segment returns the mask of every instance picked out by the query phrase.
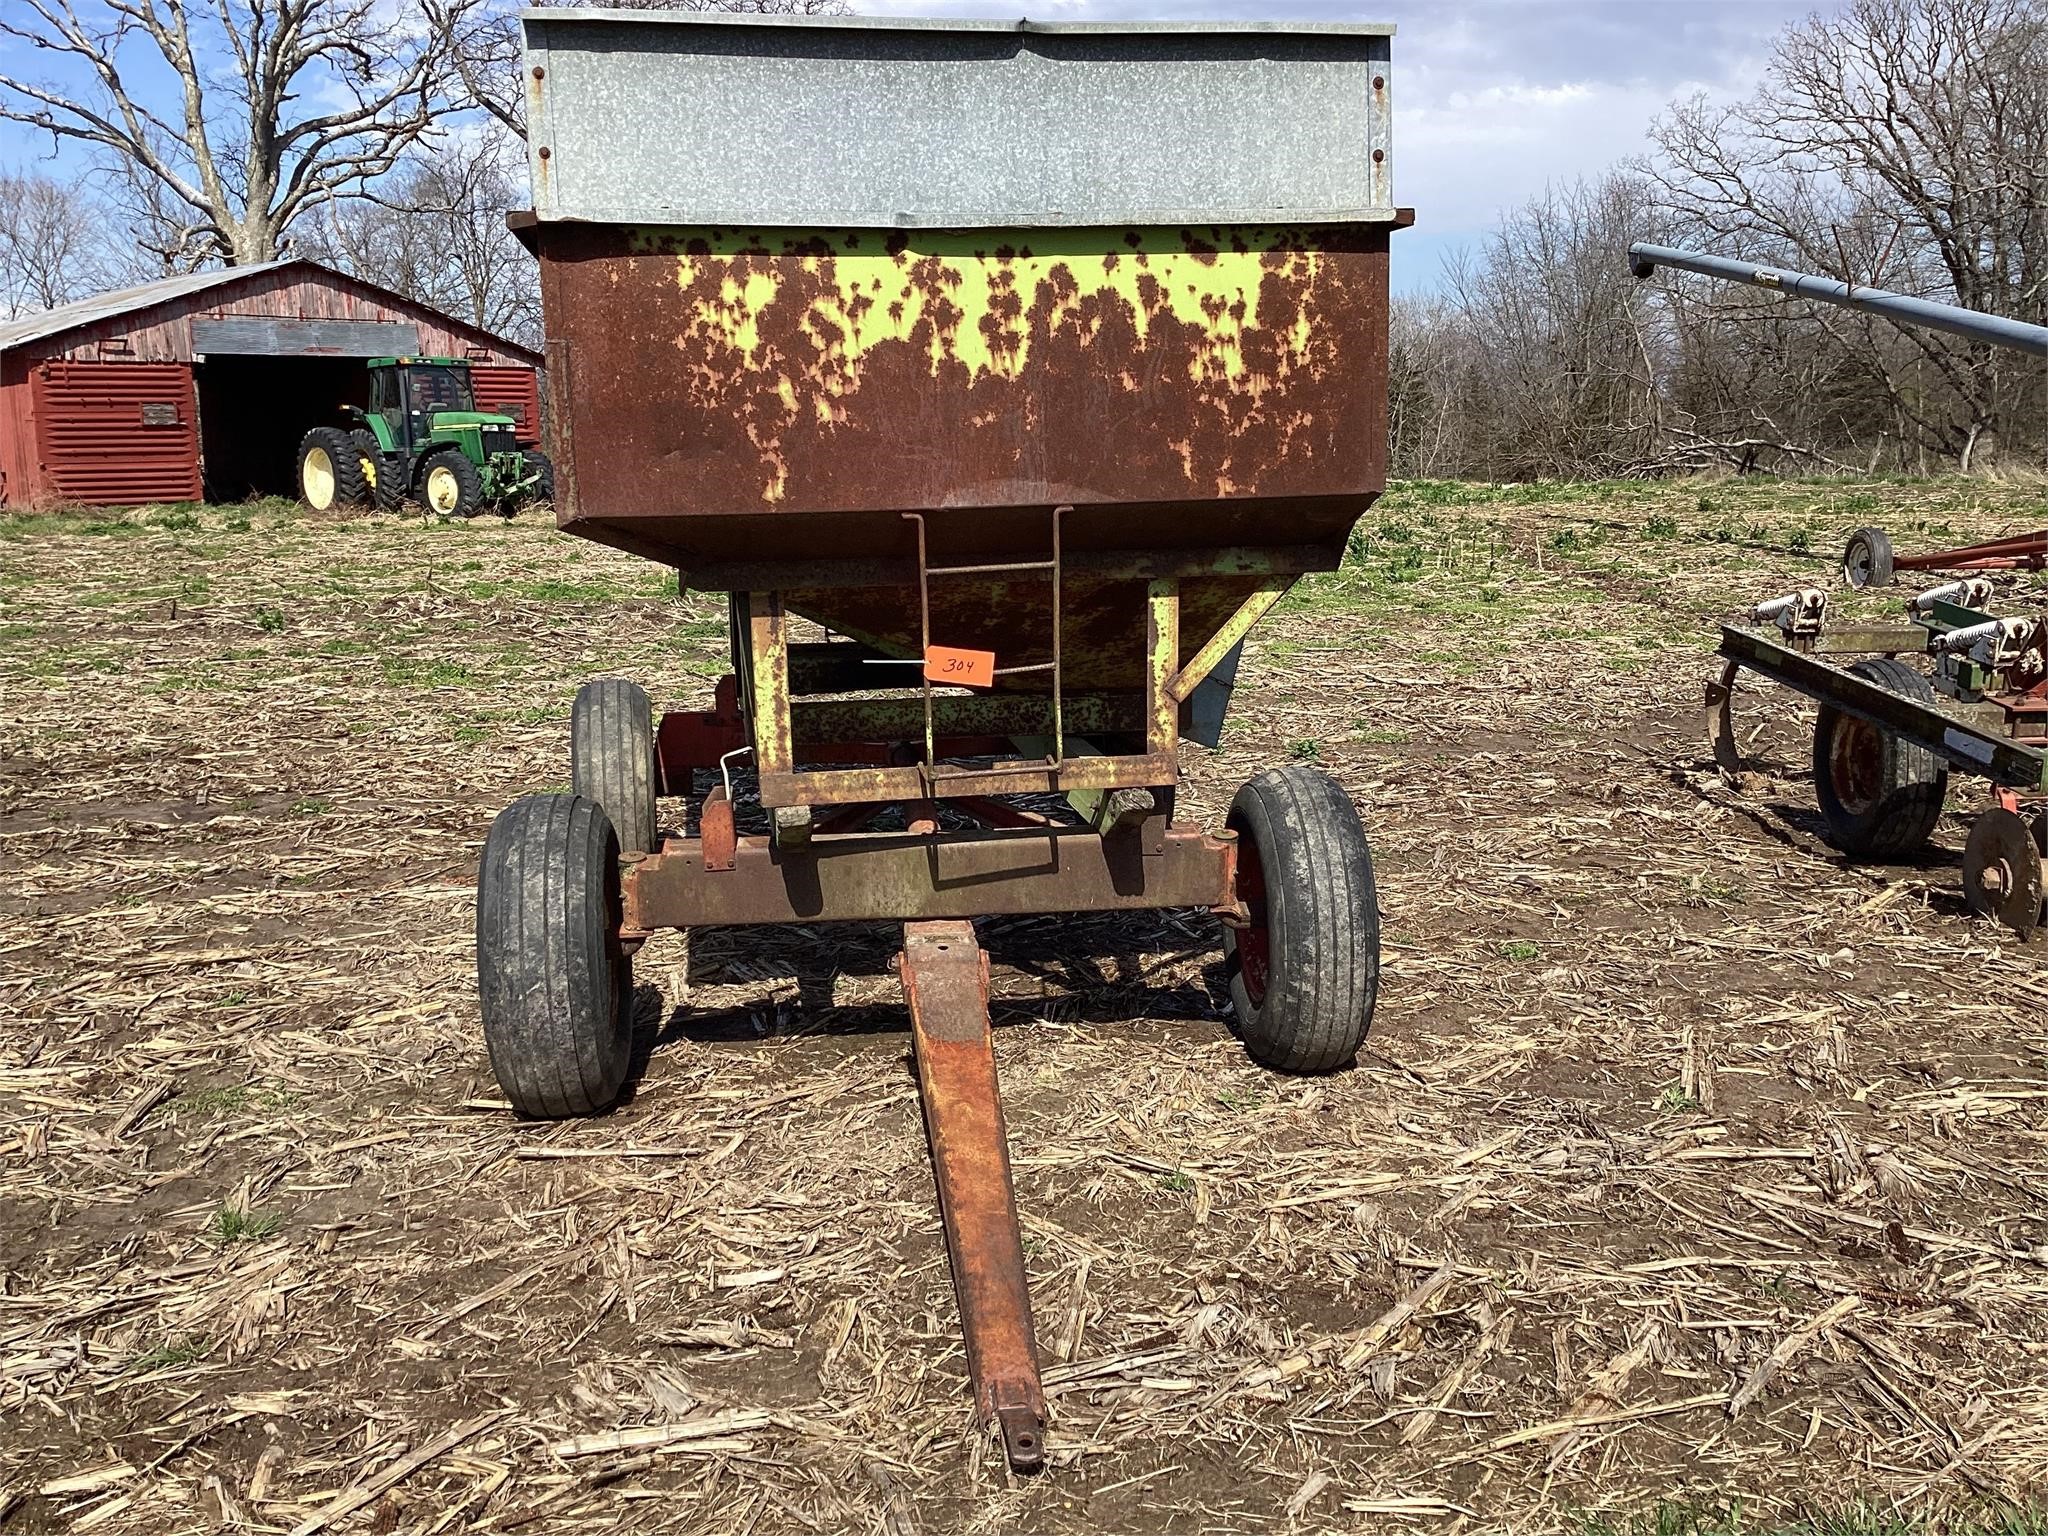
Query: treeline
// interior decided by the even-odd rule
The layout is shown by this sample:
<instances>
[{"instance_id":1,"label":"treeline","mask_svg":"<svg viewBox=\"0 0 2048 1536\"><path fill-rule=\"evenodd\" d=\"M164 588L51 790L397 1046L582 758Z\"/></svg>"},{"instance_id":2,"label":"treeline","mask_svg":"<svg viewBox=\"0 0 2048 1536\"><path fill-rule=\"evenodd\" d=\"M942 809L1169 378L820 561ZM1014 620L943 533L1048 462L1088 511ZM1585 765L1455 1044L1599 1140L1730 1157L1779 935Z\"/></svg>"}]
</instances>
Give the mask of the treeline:
<instances>
[{"instance_id":1,"label":"treeline","mask_svg":"<svg viewBox=\"0 0 2048 1536\"><path fill-rule=\"evenodd\" d=\"M1661 271L1643 284L1629 274L1625 248L1638 239L1736 257L2048 323L2048 9L2038 0L1855 0L1839 15L1813 17L1780 35L1757 93L1743 103L1679 102L1650 127L1650 151L1592 183L1553 188L1505 219L1474 253L1449 265L1437 297L1398 301L1392 314L1391 417L1396 474L1504 480L1660 475L1698 471L1867 472L2048 465L2048 368L2036 357L1738 285Z\"/></svg>"},{"instance_id":2,"label":"treeline","mask_svg":"<svg viewBox=\"0 0 2048 1536\"><path fill-rule=\"evenodd\" d=\"M2048 370L2034 357L1678 273L1633 280L1624 251L1642 238L1845 279L2008 316L2048 321L2048 0L1854 0L1781 33L1756 92L1743 102L1680 101L1649 126L1648 151L1594 182L1546 189L1447 269L1434 297L1402 299L1392 313L1391 432L1396 474L1498 480L1660 475L1700 471L1859 472L2048 464ZM115 83L113 102L77 99L0 71L0 112L92 156L92 172L66 181L29 171L0 176L0 312L11 314L206 265L307 254L521 341L539 340L534 264L505 231L504 213L525 203L524 124L514 0L411 0L414 16L378 0L239 0L250 25L238 36L163 0L41 0L31 9L0 7L0 40L77 54ZM179 113L121 95L118 81L164 67L195 84ZM843 0L638 0L649 7L815 12L847 9Z\"/></svg>"}]
</instances>

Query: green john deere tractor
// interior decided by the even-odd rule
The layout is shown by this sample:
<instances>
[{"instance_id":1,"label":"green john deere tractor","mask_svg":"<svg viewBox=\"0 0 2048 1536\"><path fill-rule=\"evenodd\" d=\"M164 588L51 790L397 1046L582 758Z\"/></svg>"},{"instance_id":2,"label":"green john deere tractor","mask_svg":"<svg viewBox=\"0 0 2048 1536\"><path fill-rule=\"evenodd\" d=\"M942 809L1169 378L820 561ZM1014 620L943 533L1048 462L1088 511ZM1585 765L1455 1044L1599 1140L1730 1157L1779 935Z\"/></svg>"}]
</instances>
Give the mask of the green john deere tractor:
<instances>
[{"instance_id":1,"label":"green john deere tractor","mask_svg":"<svg viewBox=\"0 0 2048 1536\"><path fill-rule=\"evenodd\" d=\"M299 484L303 500L314 509L370 505L393 510L409 494L437 515L468 518L491 506L509 512L528 500L553 500L552 468L544 454L518 446L510 417L476 411L468 362L447 357L386 357L369 359L368 408L342 407L358 425L313 427L299 446Z\"/></svg>"}]
</instances>

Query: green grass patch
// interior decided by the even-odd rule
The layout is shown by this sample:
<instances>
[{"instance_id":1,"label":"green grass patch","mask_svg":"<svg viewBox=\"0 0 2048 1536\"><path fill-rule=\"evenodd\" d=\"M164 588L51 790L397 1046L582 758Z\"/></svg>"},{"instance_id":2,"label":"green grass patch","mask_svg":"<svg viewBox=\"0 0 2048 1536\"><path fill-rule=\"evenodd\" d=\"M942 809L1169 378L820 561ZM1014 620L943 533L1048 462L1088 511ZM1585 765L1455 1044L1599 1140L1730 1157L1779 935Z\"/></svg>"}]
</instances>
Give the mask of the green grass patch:
<instances>
[{"instance_id":1,"label":"green grass patch","mask_svg":"<svg viewBox=\"0 0 2048 1536\"><path fill-rule=\"evenodd\" d=\"M216 1209L208 1225L207 1232L222 1244L259 1241L274 1235L281 1227L283 1218L279 1213L244 1210L229 1202L222 1202Z\"/></svg>"}]
</instances>

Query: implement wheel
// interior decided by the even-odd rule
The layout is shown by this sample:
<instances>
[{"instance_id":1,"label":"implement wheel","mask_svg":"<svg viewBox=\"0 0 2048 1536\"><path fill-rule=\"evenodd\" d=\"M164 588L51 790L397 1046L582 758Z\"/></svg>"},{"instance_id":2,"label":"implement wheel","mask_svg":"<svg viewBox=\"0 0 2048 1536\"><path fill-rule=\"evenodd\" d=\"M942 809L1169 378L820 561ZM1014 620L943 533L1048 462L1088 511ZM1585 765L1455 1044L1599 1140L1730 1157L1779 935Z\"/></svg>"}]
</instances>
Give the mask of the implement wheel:
<instances>
[{"instance_id":1,"label":"implement wheel","mask_svg":"<svg viewBox=\"0 0 2048 1536\"><path fill-rule=\"evenodd\" d=\"M1330 777L1304 764L1265 771L1240 788L1226 823L1238 835L1238 890L1250 913L1247 927L1225 930L1225 956L1236 1020L1249 1053L1264 1065L1291 1072L1326 1072L1351 1061L1368 1033L1376 1002L1379 972L1379 917L1370 850L1357 809Z\"/></svg>"},{"instance_id":2,"label":"implement wheel","mask_svg":"<svg viewBox=\"0 0 2048 1536\"><path fill-rule=\"evenodd\" d=\"M1817 798L1833 845L1853 858L1892 860L1908 857L1924 845L1936 826L1945 799L1947 764L1929 750L1823 704L1814 730L1813 761ZM1895 659L1867 658L1850 667L1850 673L1916 703L1932 707L1934 692L1924 676Z\"/></svg>"},{"instance_id":3,"label":"implement wheel","mask_svg":"<svg viewBox=\"0 0 2048 1536\"><path fill-rule=\"evenodd\" d=\"M480 865L477 914L479 998L484 1034L494 1074L518 1114L540 1119L589 1114L612 1103L624 1084L631 1056L631 967L620 946L621 904L618 844L600 806L578 796L541 794L522 798L499 815L490 830Z\"/></svg>"},{"instance_id":4,"label":"implement wheel","mask_svg":"<svg viewBox=\"0 0 2048 1536\"><path fill-rule=\"evenodd\" d=\"M369 506L372 496L372 482L365 477L356 446L349 433L339 428L319 427L306 432L299 447L299 488L304 502L316 511Z\"/></svg>"},{"instance_id":5,"label":"implement wheel","mask_svg":"<svg viewBox=\"0 0 2048 1536\"><path fill-rule=\"evenodd\" d=\"M656 768L651 707L647 694L638 684L616 678L591 681L579 688L572 711L571 730L572 792L601 806L616 833L622 853L651 852L656 848Z\"/></svg>"},{"instance_id":6,"label":"implement wheel","mask_svg":"<svg viewBox=\"0 0 2048 1536\"><path fill-rule=\"evenodd\" d=\"M476 466L458 449L445 449L431 454L422 468L419 484L420 499L430 512L442 517L473 518L482 510L484 503L482 480Z\"/></svg>"},{"instance_id":7,"label":"implement wheel","mask_svg":"<svg viewBox=\"0 0 2048 1536\"><path fill-rule=\"evenodd\" d=\"M1894 575L1894 555L1888 536L1882 529L1868 527L1855 530L1845 546L1842 564L1844 577L1850 587L1858 589L1874 585L1890 585Z\"/></svg>"}]
</instances>

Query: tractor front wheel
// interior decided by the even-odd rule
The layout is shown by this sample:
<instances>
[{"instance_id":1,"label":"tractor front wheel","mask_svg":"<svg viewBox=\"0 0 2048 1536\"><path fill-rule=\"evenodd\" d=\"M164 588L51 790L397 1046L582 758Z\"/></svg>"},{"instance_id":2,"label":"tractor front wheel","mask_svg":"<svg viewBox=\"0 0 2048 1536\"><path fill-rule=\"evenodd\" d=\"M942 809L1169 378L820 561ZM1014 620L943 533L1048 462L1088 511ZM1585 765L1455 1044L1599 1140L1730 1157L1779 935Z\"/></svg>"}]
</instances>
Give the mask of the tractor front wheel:
<instances>
[{"instance_id":1,"label":"tractor front wheel","mask_svg":"<svg viewBox=\"0 0 2048 1536\"><path fill-rule=\"evenodd\" d=\"M302 439L298 454L299 486L304 503L316 511L357 508L369 505L372 493L351 434L339 428L321 427L308 431Z\"/></svg>"},{"instance_id":2,"label":"tractor front wheel","mask_svg":"<svg viewBox=\"0 0 2048 1536\"><path fill-rule=\"evenodd\" d=\"M554 477L550 460L541 452L534 450L525 450L523 454L525 474L530 477L538 476L526 494L529 501L553 503L555 495Z\"/></svg>"},{"instance_id":3,"label":"tractor front wheel","mask_svg":"<svg viewBox=\"0 0 2048 1536\"><path fill-rule=\"evenodd\" d=\"M437 516L468 519L482 511L485 499L481 477L475 465L457 449L444 449L429 456L422 467L419 483L420 497L426 508Z\"/></svg>"}]
</instances>

